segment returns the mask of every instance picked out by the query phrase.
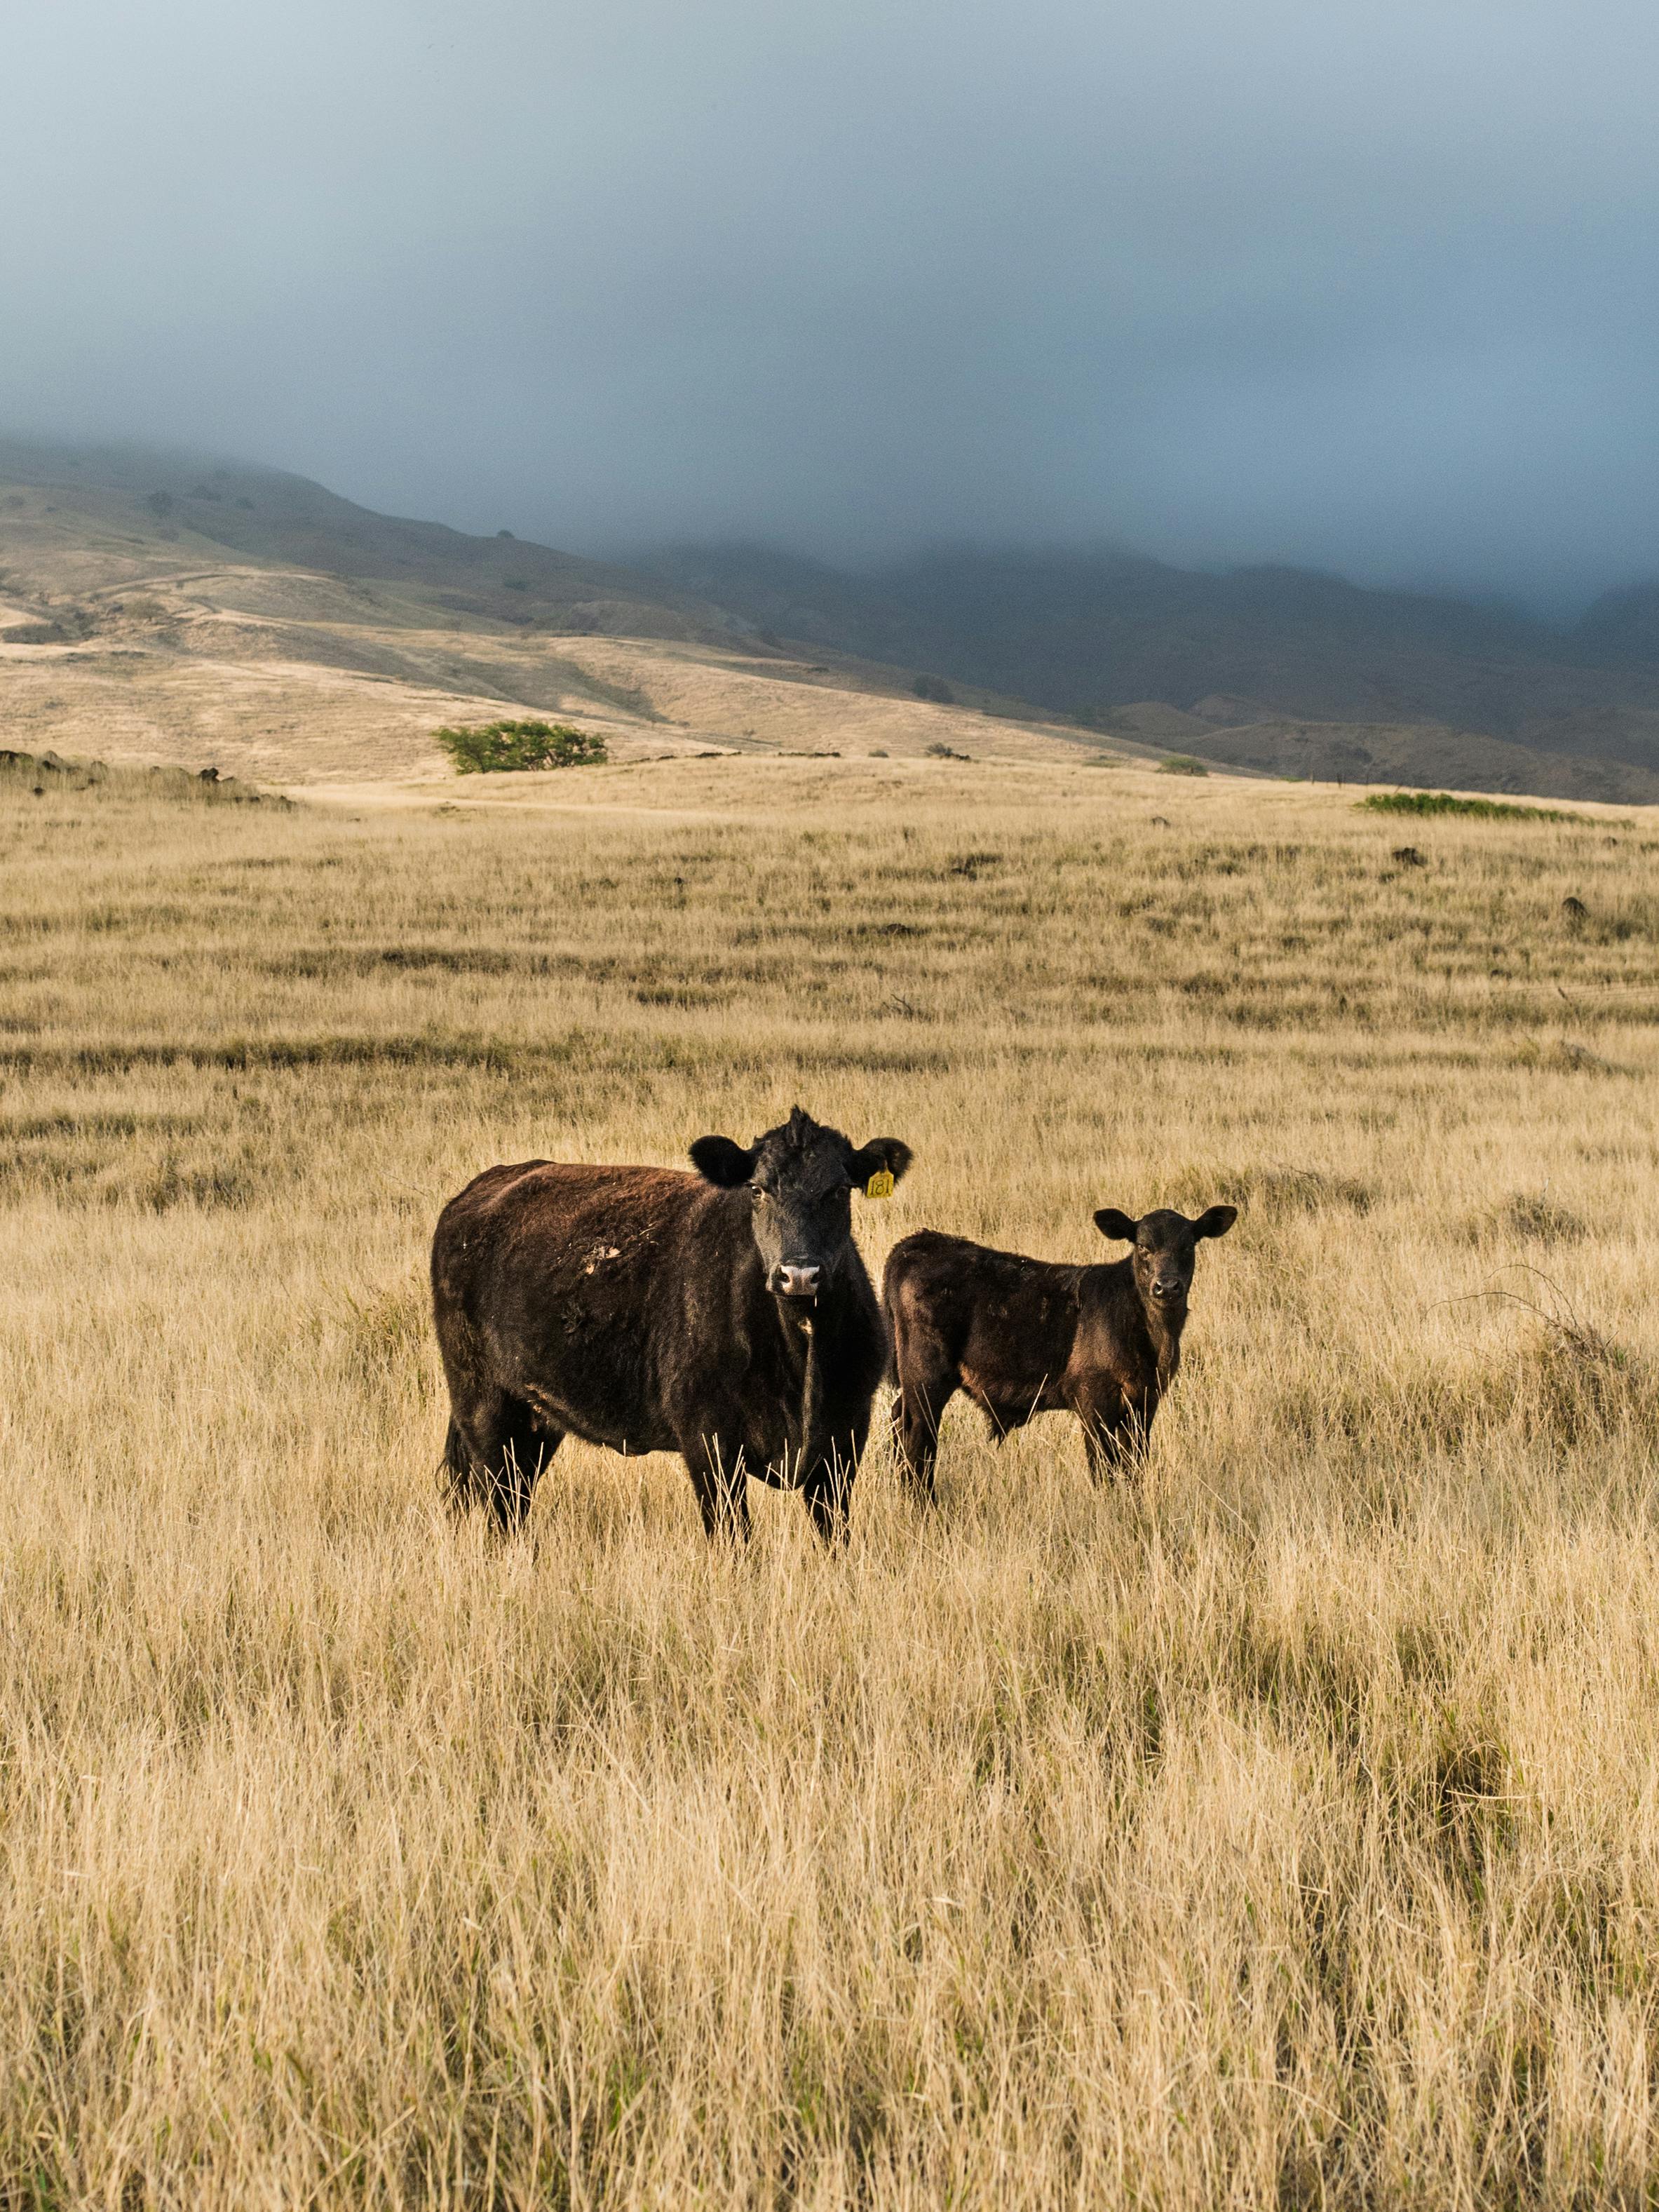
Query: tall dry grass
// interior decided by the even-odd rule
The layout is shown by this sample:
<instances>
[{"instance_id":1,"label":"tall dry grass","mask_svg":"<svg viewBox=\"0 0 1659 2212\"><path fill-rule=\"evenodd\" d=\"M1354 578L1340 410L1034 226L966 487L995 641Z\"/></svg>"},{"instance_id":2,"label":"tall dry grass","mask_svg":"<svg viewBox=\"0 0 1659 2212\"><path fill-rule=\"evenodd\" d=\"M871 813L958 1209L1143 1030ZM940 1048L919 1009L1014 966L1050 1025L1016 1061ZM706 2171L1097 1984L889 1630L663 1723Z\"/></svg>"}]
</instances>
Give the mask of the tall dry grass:
<instances>
[{"instance_id":1,"label":"tall dry grass","mask_svg":"<svg viewBox=\"0 0 1659 2212\"><path fill-rule=\"evenodd\" d=\"M0 798L0 1171L9 1261L0 1297L0 2203L32 2206L1636 2204L1659 2174L1659 1556L1656 1555L1655 823L1410 824L1420 868L1342 794L1084 770L723 761L604 771L465 809L234 810L158 803L133 787ZM959 1409L946 1424L939 1511L914 1511L879 1445L860 1480L849 1555L823 1554L793 1500L763 1496L749 1555L710 1551L679 1468L566 1447L516 1545L446 1525L433 1476L442 1423L421 1273L439 1202L486 1162L540 1154L673 1161L706 1128L750 1136L798 1099L854 1133L902 1133L919 1161L894 1201L859 1216L868 1256L925 1222L1058 1256L1092 1256L1091 1208L1239 1200L1241 1228L1202 1256L1185 1370L1138 1488L1090 1489L1074 1431L1042 1422L996 1454Z\"/></svg>"}]
</instances>

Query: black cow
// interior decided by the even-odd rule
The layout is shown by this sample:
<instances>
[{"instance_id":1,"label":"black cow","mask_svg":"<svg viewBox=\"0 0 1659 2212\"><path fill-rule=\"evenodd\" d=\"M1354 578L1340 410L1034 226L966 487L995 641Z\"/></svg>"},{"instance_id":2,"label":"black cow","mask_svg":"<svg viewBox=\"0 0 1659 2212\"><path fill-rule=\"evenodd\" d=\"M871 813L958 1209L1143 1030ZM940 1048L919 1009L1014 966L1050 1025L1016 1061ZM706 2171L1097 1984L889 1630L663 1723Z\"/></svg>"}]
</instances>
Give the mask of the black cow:
<instances>
[{"instance_id":1,"label":"black cow","mask_svg":"<svg viewBox=\"0 0 1659 2212\"><path fill-rule=\"evenodd\" d=\"M1235 1207L1217 1205L1194 1221L1164 1209L1136 1220L1109 1207L1093 1215L1103 1236L1133 1242L1131 1256L1115 1263L1081 1267L1051 1264L926 1230L901 1239L890 1255L884 1279L884 1299L893 1338L901 1466L912 1486L932 1498L939 1418L958 1389L981 1407L998 1441L1041 1411L1070 1410L1082 1423L1090 1469L1097 1480L1143 1449L1160 1399L1176 1372L1198 1240L1224 1235L1237 1217Z\"/></svg>"},{"instance_id":2,"label":"black cow","mask_svg":"<svg viewBox=\"0 0 1659 2212\"><path fill-rule=\"evenodd\" d=\"M434 1314L453 1408L443 1462L453 1504L487 1503L507 1530L522 1522L536 1479L567 1433L630 1454L676 1449L687 1461L707 1530L747 1534L746 1475L800 1490L821 1535L844 1534L848 1491L867 1437L872 1400L889 1358L882 1312L852 1236L850 1193L878 1176L902 1176L912 1157L902 1141L879 1138L860 1148L799 1109L746 1150L724 1136L703 1136L690 1149L697 1175L653 1168L533 1163L489 1169L447 1205L436 1226L432 1261Z\"/></svg>"}]
</instances>

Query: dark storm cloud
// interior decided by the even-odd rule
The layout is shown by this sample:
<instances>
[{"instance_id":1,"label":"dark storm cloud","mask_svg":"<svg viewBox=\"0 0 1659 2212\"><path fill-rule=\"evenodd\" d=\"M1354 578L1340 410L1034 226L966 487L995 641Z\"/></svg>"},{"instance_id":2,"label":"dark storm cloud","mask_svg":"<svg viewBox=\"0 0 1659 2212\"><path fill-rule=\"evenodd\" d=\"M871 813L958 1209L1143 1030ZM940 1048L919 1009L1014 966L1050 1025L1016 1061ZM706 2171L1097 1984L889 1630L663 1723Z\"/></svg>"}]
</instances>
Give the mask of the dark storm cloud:
<instances>
[{"instance_id":1,"label":"dark storm cloud","mask_svg":"<svg viewBox=\"0 0 1659 2212\"><path fill-rule=\"evenodd\" d=\"M1659 137L1650 121L1659 19L1649 5L1172 0L1160 9L1064 0L896 5L622 0L559 7L511 0L54 1L0 22L8 125L0 143L0 419L49 432L167 436L299 468L373 503L602 549L669 537L755 534L842 555L962 535L988 540L1120 538L1181 559L1281 558L1557 598L1659 568Z\"/></svg>"}]
</instances>

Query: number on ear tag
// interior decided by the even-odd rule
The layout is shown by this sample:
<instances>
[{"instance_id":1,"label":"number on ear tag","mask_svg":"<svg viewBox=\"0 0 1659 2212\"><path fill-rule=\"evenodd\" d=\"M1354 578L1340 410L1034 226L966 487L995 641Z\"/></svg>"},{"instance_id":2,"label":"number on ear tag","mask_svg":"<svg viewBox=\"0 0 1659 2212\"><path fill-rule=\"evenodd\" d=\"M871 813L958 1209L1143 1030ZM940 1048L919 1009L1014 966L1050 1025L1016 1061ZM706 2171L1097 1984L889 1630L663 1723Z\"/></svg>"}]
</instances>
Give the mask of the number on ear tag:
<instances>
[{"instance_id":1,"label":"number on ear tag","mask_svg":"<svg viewBox=\"0 0 1659 2212\"><path fill-rule=\"evenodd\" d=\"M884 1199L890 1195L895 1187L895 1177L890 1170L879 1170L871 1176L866 1187L865 1195L871 1200Z\"/></svg>"}]
</instances>

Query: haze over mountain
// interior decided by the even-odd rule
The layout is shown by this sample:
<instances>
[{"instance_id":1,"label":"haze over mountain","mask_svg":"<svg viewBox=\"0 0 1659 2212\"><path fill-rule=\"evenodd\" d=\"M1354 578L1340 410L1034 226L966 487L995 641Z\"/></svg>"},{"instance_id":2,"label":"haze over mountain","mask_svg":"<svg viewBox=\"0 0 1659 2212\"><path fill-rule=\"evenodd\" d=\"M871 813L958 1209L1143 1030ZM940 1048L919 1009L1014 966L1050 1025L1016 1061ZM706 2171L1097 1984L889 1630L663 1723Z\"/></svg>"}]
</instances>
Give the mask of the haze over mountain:
<instances>
[{"instance_id":1,"label":"haze over mountain","mask_svg":"<svg viewBox=\"0 0 1659 2212\"><path fill-rule=\"evenodd\" d=\"M1331 575L1263 566L1218 574L1186 571L1127 552L940 552L855 573L754 547L673 549L640 562L661 585L720 603L774 635L930 671L1015 696L1103 729L1181 741L1204 757L1280 771L1636 797L1659 770L1659 589L1608 595L1571 626L1447 597L1364 590Z\"/></svg>"},{"instance_id":2,"label":"haze over mountain","mask_svg":"<svg viewBox=\"0 0 1659 2212\"><path fill-rule=\"evenodd\" d=\"M368 507L617 554L629 544L762 539L846 565L951 540L1019 547L1121 541L1181 567L1269 562L1570 609L1659 572L1658 12L1633 0L1412 0L1341 9L1316 0L855 0L793 9L752 0L58 0L8 13L0 162L0 424L82 441L138 436L211 446L325 480Z\"/></svg>"}]
</instances>

